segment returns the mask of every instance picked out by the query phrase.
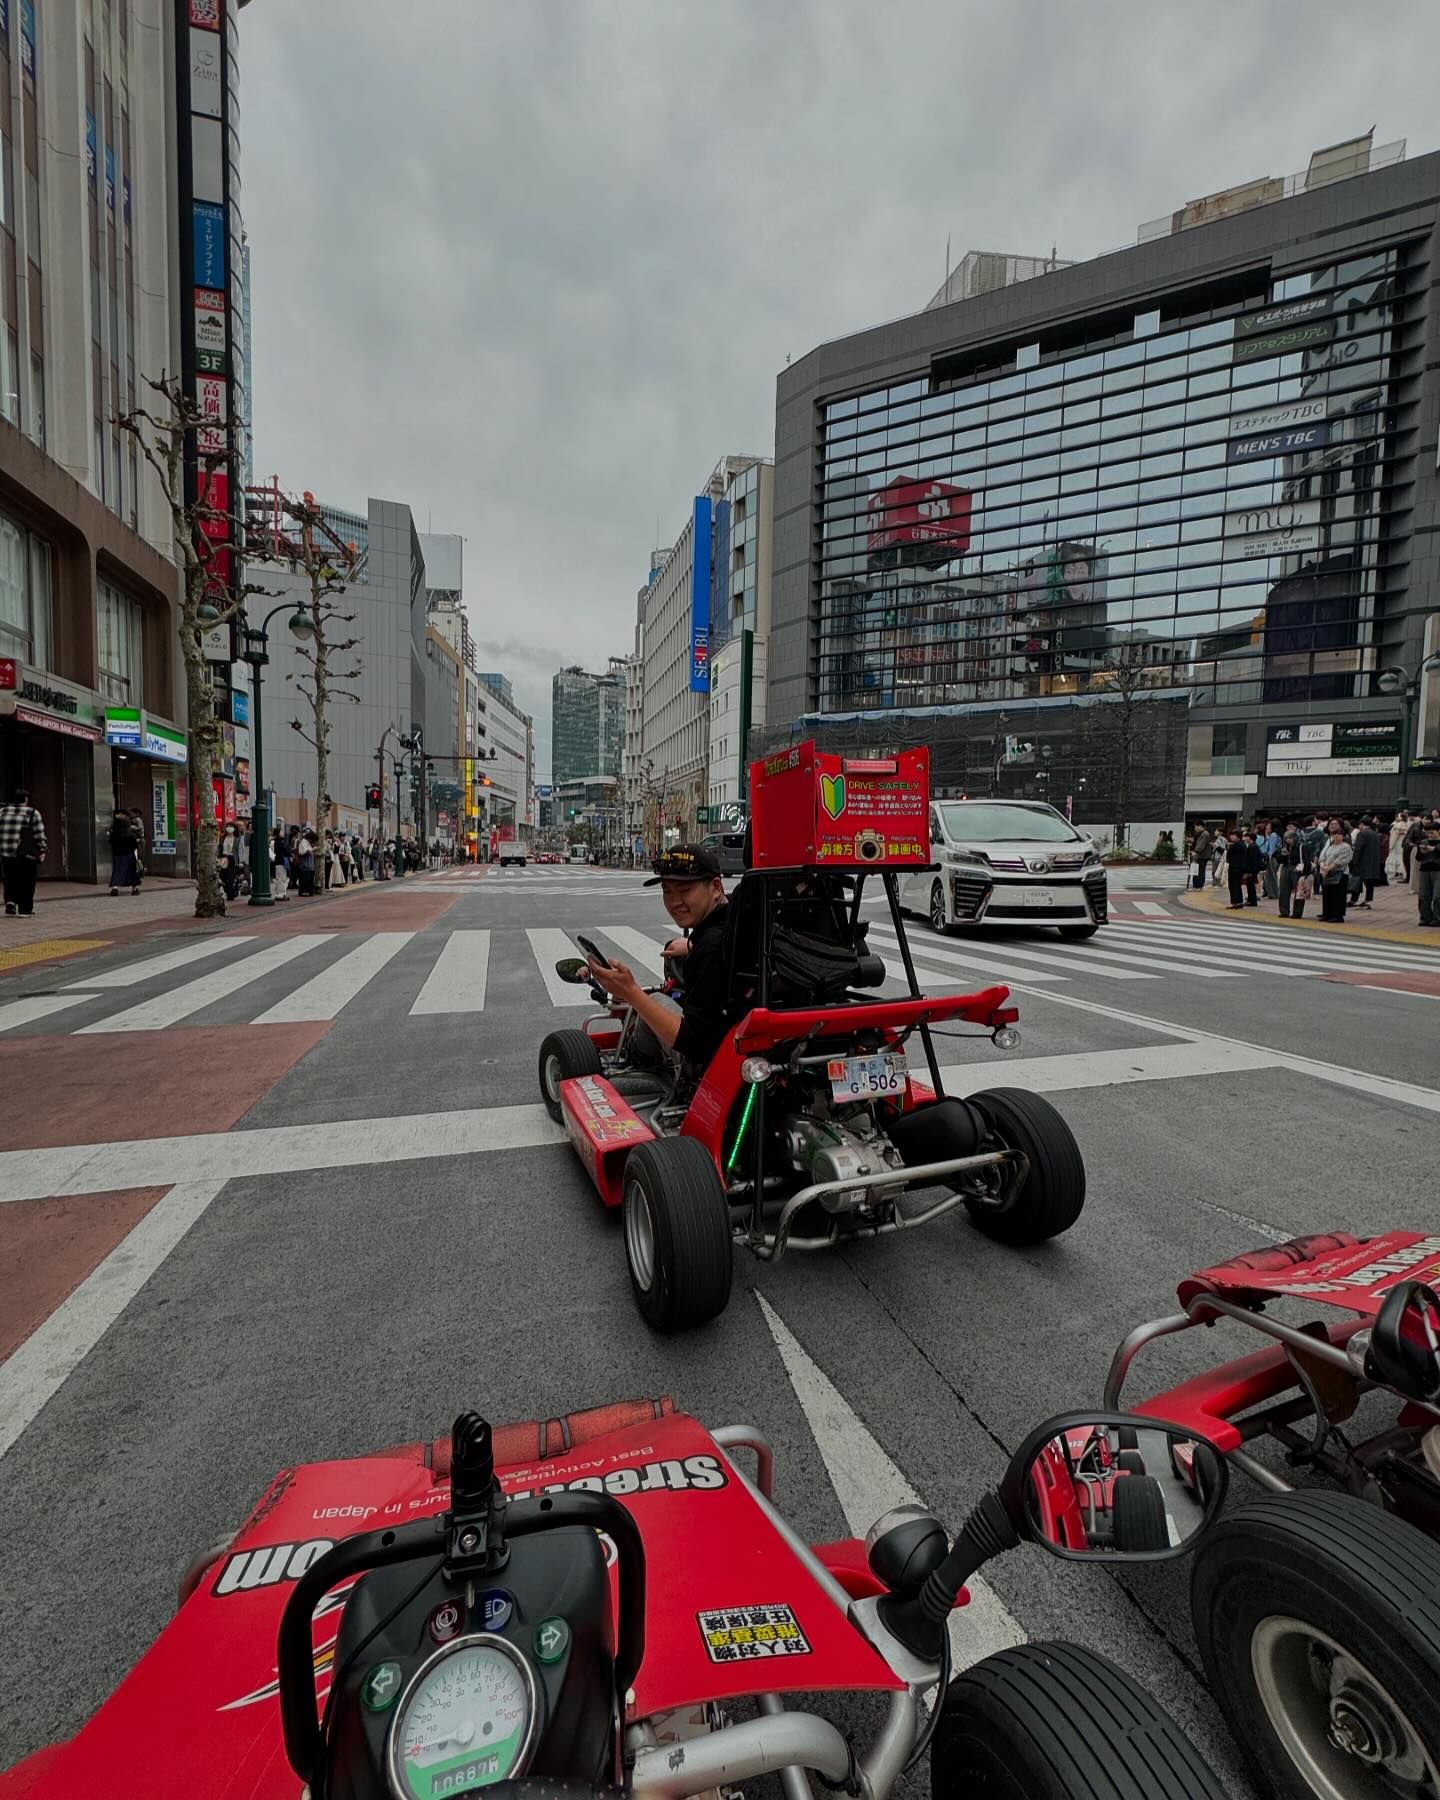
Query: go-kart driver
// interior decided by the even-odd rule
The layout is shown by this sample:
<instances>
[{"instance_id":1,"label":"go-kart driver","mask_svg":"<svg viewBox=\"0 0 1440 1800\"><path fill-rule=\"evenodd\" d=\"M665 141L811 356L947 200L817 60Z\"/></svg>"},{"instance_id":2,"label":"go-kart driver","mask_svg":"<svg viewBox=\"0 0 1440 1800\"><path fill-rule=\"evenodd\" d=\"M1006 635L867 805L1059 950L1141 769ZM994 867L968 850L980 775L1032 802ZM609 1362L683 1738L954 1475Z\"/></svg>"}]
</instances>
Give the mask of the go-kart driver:
<instances>
[{"instance_id":1,"label":"go-kart driver","mask_svg":"<svg viewBox=\"0 0 1440 1800\"><path fill-rule=\"evenodd\" d=\"M698 1074L708 1065L722 1039L728 1022L729 976L724 945L727 901L718 860L708 849L681 844L657 857L647 887L659 886L667 914L687 934L666 944L663 955L670 960L683 959L682 1006L662 995L648 993L631 968L613 960L607 969L590 960L589 971L596 986L637 1014L632 1056L636 1066L662 1068L673 1055L684 1070Z\"/></svg>"}]
</instances>

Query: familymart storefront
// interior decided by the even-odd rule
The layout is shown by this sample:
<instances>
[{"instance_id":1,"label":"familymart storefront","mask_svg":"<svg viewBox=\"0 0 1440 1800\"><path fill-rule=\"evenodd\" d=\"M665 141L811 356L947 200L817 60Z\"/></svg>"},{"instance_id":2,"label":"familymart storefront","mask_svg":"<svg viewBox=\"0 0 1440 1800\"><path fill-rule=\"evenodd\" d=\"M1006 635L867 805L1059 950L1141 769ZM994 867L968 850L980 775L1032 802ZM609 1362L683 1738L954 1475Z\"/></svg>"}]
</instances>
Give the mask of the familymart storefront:
<instances>
[{"instance_id":1,"label":"familymart storefront","mask_svg":"<svg viewBox=\"0 0 1440 1800\"><path fill-rule=\"evenodd\" d=\"M139 812L144 825L146 867L155 874L169 876L184 874L187 740L181 728L144 709L107 704L104 714L104 737L110 751L114 807Z\"/></svg>"}]
</instances>

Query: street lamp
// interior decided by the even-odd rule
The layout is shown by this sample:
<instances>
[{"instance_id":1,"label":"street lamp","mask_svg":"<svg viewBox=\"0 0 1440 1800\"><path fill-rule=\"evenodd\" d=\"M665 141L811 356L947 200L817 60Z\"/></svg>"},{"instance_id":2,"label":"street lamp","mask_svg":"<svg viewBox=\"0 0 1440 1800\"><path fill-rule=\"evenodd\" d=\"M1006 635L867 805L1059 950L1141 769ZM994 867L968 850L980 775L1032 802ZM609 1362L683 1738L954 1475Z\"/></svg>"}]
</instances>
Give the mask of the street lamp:
<instances>
[{"instance_id":1,"label":"street lamp","mask_svg":"<svg viewBox=\"0 0 1440 1800\"><path fill-rule=\"evenodd\" d=\"M268 663L268 630L272 620L290 607L291 602L284 602L269 612L257 628L244 624L241 657L252 670L253 718L252 800L251 811L251 890L249 900L250 906L270 906L274 903L270 882L269 840L270 816L263 766L262 668ZM313 617L303 603L295 606L288 623L291 634L299 642L313 637L315 629Z\"/></svg>"},{"instance_id":2,"label":"street lamp","mask_svg":"<svg viewBox=\"0 0 1440 1800\"><path fill-rule=\"evenodd\" d=\"M1424 659L1414 675L1403 665L1395 665L1379 670L1375 676L1375 686L1383 695L1402 697L1404 705L1400 750L1400 794L1397 801L1397 810L1408 810L1408 775L1414 752L1414 714L1419 695L1422 674L1440 671L1440 652Z\"/></svg>"}]
</instances>

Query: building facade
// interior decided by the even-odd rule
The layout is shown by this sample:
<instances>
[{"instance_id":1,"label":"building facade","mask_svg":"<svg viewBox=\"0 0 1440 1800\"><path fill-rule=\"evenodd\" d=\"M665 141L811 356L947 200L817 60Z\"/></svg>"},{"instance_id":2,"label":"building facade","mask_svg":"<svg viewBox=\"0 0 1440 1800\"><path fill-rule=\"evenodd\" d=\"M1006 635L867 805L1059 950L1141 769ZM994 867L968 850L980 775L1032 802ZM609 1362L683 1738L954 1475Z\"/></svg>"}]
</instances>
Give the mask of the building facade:
<instances>
[{"instance_id":1,"label":"building facade","mask_svg":"<svg viewBox=\"0 0 1440 1800\"><path fill-rule=\"evenodd\" d=\"M181 290L171 233L175 119L174 9L160 0L69 0L68 5L0 5L0 620L0 785L26 784L47 821L50 848L41 877L91 880L109 863L108 830L114 806L139 807L147 822L150 866L160 873L183 871L188 862L182 672L177 639L177 589L169 513L158 484L113 420L146 396L144 377L176 368Z\"/></svg>"},{"instance_id":2,"label":"building facade","mask_svg":"<svg viewBox=\"0 0 1440 1800\"><path fill-rule=\"evenodd\" d=\"M485 758L483 772L490 782L485 791L484 825L493 831L522 833L535 823L535 745L533 717L517 705L510 680L501 673L481 671L479 678L485 708L476 753Z\"/></svg>"},{"instance_id":3,"label":"building facade","mask_svg":"<svg viewBox=\"0 0 1440 1800\"><path fill-rule=\"evenodd\" d=\"M764 728L766 720L765 682L771 606L770 584L773 553L774 465L769 459L750 462L734 472L717 507L716 565L710 633L708 824L719 822L720 808L733 820L736 806L748 807L748 779L743 766L748 732Z\"/></svg>"},{"instance_id":4,"label":"building facade","mask_svg":"<svg viewBox=\"0 0 1440 1800\"><path fill-rule=\"evenodd\" d=\"M552 681L552 782L556 785L597 775L619 775L623 756L625 725L625 659L613 659L604 673L592 673L574 665L558 671Z\"/></svg>"},{"instance_id":5,"label":"building facade","mask_svg":"<svg viewBox=\"0 0 1440 1800\"><path fill-rule=\"evenodd\" d=\"M353 621L336 620L331 639L356 638L353 651L332 651L332 670L358 670L353 679L335 682L357 698L336 694L329 709L329 789L333 808L364 815L366 788L381 781L380 744L385 739L383 830L390 836L397 830L395 759L402 754L397 738L420 728L428 741L426 683L439 653L428 639L425 567L411 510L405 503L371 499L363 516L327 507L325 516L346 540L365 543L353 581L336 603L338 614L353 614ZM275 815L287 823L319 821L315 753L300 732L314 733L309 707L296 683L306 678L309 666L301 650L285 635L282 617L270 631L270 662L264 673L264 779L274 798ZM309 583L304 573L285 564L251 560L250 577L281 597L309 602ZM398 828L408 827L414 817L410 790L402 776ZM443 668L452 694L455 687L454 667L447 658ZM266 611L279 601L266 599Z\"/></svg>"},{"instance_id":6,"label":"building facade","mask_svg":"<svg viewBox=\"0 0 1440 1800\"><path fill-rule=\"evenodd\" d=\"M1316 155L1306 173L1208 198L1143 231L1136 248L1049 272L820 347L778 378L774 571L766 744L814 733L838 748L928 742L940 791L1047 795L1089 824L1384 807L1440 799L1440 678L1420 682L1414 740L1401 744L1406 709L1375 678L1387 669L1414 676L1440 633L1436 444L1440 399L1440 154L1409 161L1364 140Z\"/></svg>"}]
</instances>

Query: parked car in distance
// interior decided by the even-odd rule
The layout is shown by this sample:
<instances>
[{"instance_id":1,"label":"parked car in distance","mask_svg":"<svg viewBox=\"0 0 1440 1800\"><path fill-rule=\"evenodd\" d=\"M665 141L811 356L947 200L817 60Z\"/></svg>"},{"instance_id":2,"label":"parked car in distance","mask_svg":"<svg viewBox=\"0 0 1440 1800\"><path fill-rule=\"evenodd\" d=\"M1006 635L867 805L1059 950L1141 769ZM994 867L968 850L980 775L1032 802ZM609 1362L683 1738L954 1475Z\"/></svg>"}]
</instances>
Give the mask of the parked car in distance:
<instances>
[{"instance_id":1,"label":"parked car in distance","mask_svg":"<svg viewBox=\"0 0 1440 1800\"><path fill-rule=\"evenodd\" d=\"M1063 938L1090 938L1107 919L1107 879L1103 861L1089 836L1046 803L998 799L934 801L930 808L932 856L939 869L915 873L901 883L901 900L906 909L924 913L938 932L1005 924L1055 926Z\"/></svg>"},{"instance_id":2,"label":"parked car in distance","mask_svg":"<svg viewBox=\"0 0 1440 1800\"><path fill-rule=\"evenodd\" d=\"M723 875L738 875L744 872L744 855L745 835L743 831L736 833L712 833L702 838L701 847L712 852L718 859Z\"/></svg>"}]
</instances>

